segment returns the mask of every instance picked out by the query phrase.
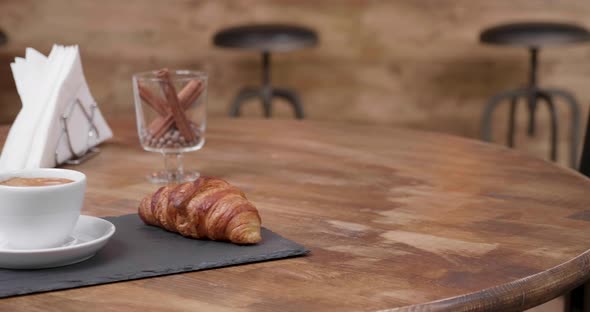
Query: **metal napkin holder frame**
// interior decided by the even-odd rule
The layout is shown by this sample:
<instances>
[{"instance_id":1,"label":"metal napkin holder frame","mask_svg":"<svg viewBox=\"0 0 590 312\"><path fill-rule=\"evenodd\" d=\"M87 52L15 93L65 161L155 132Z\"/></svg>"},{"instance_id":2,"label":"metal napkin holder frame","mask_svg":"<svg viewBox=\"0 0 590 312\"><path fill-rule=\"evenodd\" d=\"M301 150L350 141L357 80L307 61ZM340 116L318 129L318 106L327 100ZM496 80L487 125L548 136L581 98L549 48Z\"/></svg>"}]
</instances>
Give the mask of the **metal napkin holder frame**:
<instances>
[{"instance_id":1,"label":"metal napkin holder frame","mask_svg":"<svg viewBox=\"0 0 590 312\"><path fill-rule=\"evenodd\" d=\"M95 112L98 108L97 104L93 102L90 106L90 112L87 111L85 107L77 97L66 109L61 115L59 120L61 128L61 132L58 138L55 154L55 158L56 166L59 165L58 160L58 150L61 140L65 137L67 141L67 145L72 156L70 159L64 161L63 164L72 165L78 165L95 156L100 152L99 148L90 146L90 141L95 136L97 140L100 138L100 134L94 122ZM87 137L86 148L80 153L76 153L72 144L70 134L72 131L68 126L68 119L70 119L76 105L78 106L90 126Z\"/></svg>"}]
</instances>

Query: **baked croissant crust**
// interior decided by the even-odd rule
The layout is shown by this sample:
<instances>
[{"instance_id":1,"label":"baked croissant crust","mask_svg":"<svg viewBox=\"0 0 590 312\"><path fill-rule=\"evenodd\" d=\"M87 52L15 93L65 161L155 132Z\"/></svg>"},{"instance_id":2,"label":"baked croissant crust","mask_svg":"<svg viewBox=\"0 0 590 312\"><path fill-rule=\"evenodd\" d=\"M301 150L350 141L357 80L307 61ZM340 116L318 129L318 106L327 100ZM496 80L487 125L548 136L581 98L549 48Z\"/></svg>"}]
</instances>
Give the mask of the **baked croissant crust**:
<instances>
[{"instance_id":1,"label":"baked croissant crust","mask_svg":"<svg viewBox=\"0 0 590 312\"><path fill-rule=\"evenodd\" d=\"M237 244L253 244L261 241L261 220L257 210L253 204L249 202L243 192L222 179L214 177L201 177L195 181L161 187L154 193L143 198L139 207L139 217L147 224L157 226L184 236L200 239L205 238L213 240L227 240Z\"/></svg>"}]
</instances>

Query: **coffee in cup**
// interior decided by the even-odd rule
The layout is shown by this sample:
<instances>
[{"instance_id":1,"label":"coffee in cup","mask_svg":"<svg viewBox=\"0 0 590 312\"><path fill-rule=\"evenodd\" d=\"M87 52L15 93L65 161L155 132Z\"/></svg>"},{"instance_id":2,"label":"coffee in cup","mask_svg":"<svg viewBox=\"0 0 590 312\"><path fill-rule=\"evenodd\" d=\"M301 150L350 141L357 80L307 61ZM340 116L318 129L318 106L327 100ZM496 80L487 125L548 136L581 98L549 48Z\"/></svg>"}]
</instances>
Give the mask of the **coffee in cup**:
<instances>
[{"instance_id":1,"label":"coffee in cup","mask_svg":"<svg viewBox=\"0 0 590 312\"><path fill-rule=\"evenodd\" d=\"M77 171L64 169L27 169L10 172L0 173L0 248L15 249L39 249L57 247L67 241L80 215L86 187L86 176L82 173Z\"/></svg>"},{"instance_id":2,"label":"coffee in cup","mask_svg":"<svg viewBox=\"0 0 590 312\"><path fill-rule=\"evenodd\" d=\"M62 178L49 178L39 177L29 178L19 177L15 177L4 181L0 181L0 185L13 186L29 187L40 186L46 186L64 184L74 182L73 180Z\"/></svg>"}]
</instances>

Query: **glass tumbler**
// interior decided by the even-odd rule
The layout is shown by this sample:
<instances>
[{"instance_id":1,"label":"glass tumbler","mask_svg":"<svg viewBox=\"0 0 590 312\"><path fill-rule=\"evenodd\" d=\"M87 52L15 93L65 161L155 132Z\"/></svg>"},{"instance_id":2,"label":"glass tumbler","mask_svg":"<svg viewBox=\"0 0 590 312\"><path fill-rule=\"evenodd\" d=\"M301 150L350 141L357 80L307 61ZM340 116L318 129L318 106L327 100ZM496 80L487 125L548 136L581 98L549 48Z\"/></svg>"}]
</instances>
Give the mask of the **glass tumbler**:
<instances>
[{"instance_id":1,"label":"glass tumbler","mask_svg":"<svg viewBox=\"0 0 590 312\"><path fill-rule=\"evenodd\" d=\"M153 172L148 175L148 180L154 183L180 183L197 179L200 176L198 172L185 169L182 161L183 153L199 150L203 147L205 140L207 101L207 75L202 72L187 70L163 70L144 72L133 75L133 86L138 134L140 143L144 150L162 154L164 159L164 169Z\"/></svg>"}]
</instances>

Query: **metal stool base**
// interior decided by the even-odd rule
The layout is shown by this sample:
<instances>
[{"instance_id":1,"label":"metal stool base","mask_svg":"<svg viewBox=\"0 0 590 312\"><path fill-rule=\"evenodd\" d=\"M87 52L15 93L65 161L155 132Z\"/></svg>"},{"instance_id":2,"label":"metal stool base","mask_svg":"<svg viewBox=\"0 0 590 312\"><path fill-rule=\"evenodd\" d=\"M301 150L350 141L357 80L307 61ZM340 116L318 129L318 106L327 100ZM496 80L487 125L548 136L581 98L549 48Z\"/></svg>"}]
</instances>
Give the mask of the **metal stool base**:
<instances>
[{"instance_id":1,"label":"metal stool base","mask_svg":"<svg viewBox=\"0 0 590 312\"><path fill-rule=\"evenodd\" d=\"M265 118L270 118L272 115L272 107L271 103L273 98L281 98L287 101L292 107L297 119L304 119L304 113L302 104L297 94L293 90L282 88L273 88L267 89L264 87L257 88L251 87L244 87L237 95L231 105L229 115L232 117L239 117L241 114L241 107L244 102L253 98L260 98L262 102L262 106Z\"/></svg>"},{"instance_id":2,"label":"metal stool base","mask_svg":"<svg viewBox=\"0 0 590 312\"><path fill-rule=\"evenodd\" d=\"M482 120L481 129L482 139L489 142L492 141L492 116L494 112L501 103L506 100L510 101L509 124L508 123L507 141L509 147L514 147L515 117L518 100L522 98L526 100L527 108L529 116L528 131L528 136L534 136L536 131L536 124L535 117L537 108L537 104L541 101L546 104L550 114L551 133L550 140L550 159L556 162L558 155L557 149L559 125L558 116L554 100L559 98L563 99L569 107L571 113L570 132L570 150L569 161L572 168L577 168L578 146L580 135L580 107L574 96L570 93L566 91L558 89L541 89L537 87L537 56L538 50L535 48L530 49L531 59L530 81L528 87L508 91L497 94L490 99L485 107Z\"/></svg>"},{"instance_id":3,"label":"metal stool base","mask_svg":"<svg viewBox=\"0 0 590 312\"><path fill-rule=\"evenodd\" d=\"M262 56L263 68L263 83L262 87L247 87L242 89L235 98L230 107L229 116L234 117L240 117L240 108L244 101L254 98L260 98L262 102L262 106L265 118L270 118L272 115L272 98L281 98L287 101L292 106L296 119L304 119L304 113L303 106L299 97L295 91L283 88L272 88L270 81L270 52L263 52Z\"/></svg>"},{"instance_id":4,"label":"metal stool base","mask_svg":"<svg viewBox=\"0 0 590 312\"><path fill-rule=\"evenodd\" d=\"M556 162L558 154L557 151L559 124L557 112L554 99L561 98L568 104L571 112L570 133L570 150L569 161L572 168L576 168L578 152L578 147L580 123L579 106L573 95L566 91L555 89L517 89L498 94L490 99L485 108L482 123L482 139L489 142L492 141L492 116L494 112L501 103L506 100L510 100L510 108L507 141L509 147L514 147L515 116L518 99L523 98L527 99L527 108L529 113L528 136L534 136L536 131L535 116L538 102L541 100L546 104L550 114L551 131L550 144L550 159Z\"/></svg>"}]
</instances>

